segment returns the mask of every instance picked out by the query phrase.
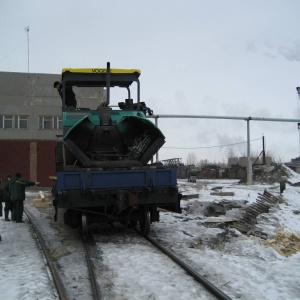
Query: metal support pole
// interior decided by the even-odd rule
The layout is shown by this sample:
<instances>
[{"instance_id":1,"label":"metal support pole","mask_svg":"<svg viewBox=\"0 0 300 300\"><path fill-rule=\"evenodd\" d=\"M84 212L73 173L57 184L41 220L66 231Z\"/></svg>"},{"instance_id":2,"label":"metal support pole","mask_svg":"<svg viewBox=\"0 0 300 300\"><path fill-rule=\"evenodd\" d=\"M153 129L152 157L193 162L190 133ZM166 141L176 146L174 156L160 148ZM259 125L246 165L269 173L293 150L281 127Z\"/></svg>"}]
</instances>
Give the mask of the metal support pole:
<instances>
[{"instance_id":1,"label":"metal support pole","mask_svg":"<svg viewBox=\"0 0 300 300\"><path fill-rule=\"evenodd\" d=\"M251 118L250 116L247 120L247 185L252 185L252 180L253 182L252 175L252 164L250 152L250 122Z\"/></svg>"},{"instance_id":2,"label":"metal support pole","mask_svg":"<svg viewBox=\"0 0 300 300\"><path fill-rule=\"evenodd\" d=\"M300 123L298 123L299 138L299 158L300 156ZM299 100L300 100L300 87L296 87L297 92ZM299 101L298 103L298 118L299 116Z\"/></svg>"},{"instance_id":3,"label":"metal support pole","mask_svg":"<svg viewBox=\"0 0 300 300\"><path fill-rule=\"evenodd\" d=\"M25 30L27 33L27 39L28 53L28 75L29 73L29 27L28 25L25 29Z\"/></svg>"},{"instance_id":4,"label":"metal support pole","mask_svg":"<svg viewBox=\"0 0 300 300\"><path fill-rule=\"evenodd\" d=\"M159 153L157 150L156 157L156 162L160 161L159 160ZM155 117L155 124L157 128L158 126L158 117Z\"/></svg>"},{"instance_id":5,"label":"metal support pole","mask_svg":"<svg viewBox=\"0 0 300 300\"><path fill-rule=\"evenodd\" d=\"M265 146L265 139L263 135L262 140L262 142L263 146L262 144L263 148L263 165L266 165L266 161Z\"/></svg>"},{"instance_id":6,"label":"metal support pole","mask_svg":"<svg viewBox=\"0 0 300 300\"><path fill-rule=\"evenodd\" d=\"M300 156L300 123L298 123L299 139L299 158Z\"/></svg>"},{"instance_id":7,"label":"metal support pole","mask_svg":"<svg viewBox=\"0 0 300 300\"><path fill-rule=\"evenodd\" d=\"M299 158L300 156L300 123L296 123L298 124L298 128L299 142Z\"/></svg>"},{"instance_id":8,"label":"metal support pole","mask_svg":"<svg viewBox=\"0 0 300 300\"><path fill-rule=\"evenodd\" d=\"M294 119L272 118L253 117L249 117L221 116L217 116L195 115L172 115L156 114L158 115L152 115L147 117L149 118L153 118L155 119L155 123L157 126L157 118L182 118L215 119L219 119L238 120L242 120L247 121L247 133L248 155L248 162L247 179L248 184L252 184L252 163L250 157L250 133L249 122L250 120L255 121L261 121L282 122L286 122L299 123L300 125L300 119ZM298 87L297 89L299 96L299 100L300 98L300 87ZM300 138L300 127L299 129L299 140ZM158 153L157 155L157 162L158 160ZM299 143L299 148L300 146L300 141Z\"/></svg>"}]
</instances>

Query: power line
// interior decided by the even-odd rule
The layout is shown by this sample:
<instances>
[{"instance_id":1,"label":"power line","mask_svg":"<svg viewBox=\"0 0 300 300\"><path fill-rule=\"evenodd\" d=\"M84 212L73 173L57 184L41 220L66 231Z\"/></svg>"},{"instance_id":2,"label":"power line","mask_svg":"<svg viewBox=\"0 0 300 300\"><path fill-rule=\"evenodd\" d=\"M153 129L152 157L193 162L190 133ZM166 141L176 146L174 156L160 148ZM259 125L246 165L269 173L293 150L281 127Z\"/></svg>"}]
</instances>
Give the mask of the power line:
<instances>
[{"instance_id":1,"label":"power line","mask_svg":"<svg viewBox=\"0 0 300 300\"><path fill-rule=\"evenodd\" d=\"M197 147L190 147L192 148L188 147L164 147L162 148L175 149L202 149L215 148L219 148L223 147L236 145L243 144L247 143L247 141L243 141L245 142L241 142L229 144L223 145L213 146ZM257 139L252 140L249 142L258 141L256 140L261 140L261 138L259 138Z\"/></svg>"},{"instance_id":2,"label":"power line","mask_svg":"<svg viewBox=\"0 0 300 300\"><path fill-rule=\"evenodd\" d=\"M14 52L21 46L25 43L23 42L26 42L26 40L23 41L15 48L5 56L0 59L0 62L7 58L9 56Z\"/></svg>"}]
</instances>

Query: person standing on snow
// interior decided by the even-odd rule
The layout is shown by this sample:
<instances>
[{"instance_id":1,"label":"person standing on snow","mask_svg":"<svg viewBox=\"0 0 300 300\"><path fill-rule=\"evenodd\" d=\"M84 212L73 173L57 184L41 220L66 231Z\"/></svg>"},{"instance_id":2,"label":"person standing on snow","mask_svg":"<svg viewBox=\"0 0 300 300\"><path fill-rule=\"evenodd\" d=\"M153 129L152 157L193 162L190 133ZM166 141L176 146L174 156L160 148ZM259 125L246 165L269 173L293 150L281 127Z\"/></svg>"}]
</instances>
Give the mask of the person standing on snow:
<instances>
[{"instance_id":1,"label":"person standing on snow","mask_svg":"<svg viewBox=\"0 0 300 300\"><path fill-rule=\"evenodd\" d=\"M5 204L4 213L5 211L5 221L10 221L9 216L9 211L11 211L11 220L14 221L13 216L13 202L12 202L10 193L9 188L9 184L12 177L9 173L7 176L7 180L3 182L3 196Z\"/></svg>"},{"instance_id":2,"label":"person standing on snow","mask_svg":"<svg viewBox=\"0 0 300 300\"><path fill-rule=\"evenodd\" d=\"M39 185L39 182L34 182L25 180L21 178L21 174L19 172L14 176L16 177L12 178L9 184L9 188L14 208L13 212L13 216L17 224L18 223L25 222L22 220L24 208L25 192L25 188L29 186Z\"/></svg>"}]
</instances>

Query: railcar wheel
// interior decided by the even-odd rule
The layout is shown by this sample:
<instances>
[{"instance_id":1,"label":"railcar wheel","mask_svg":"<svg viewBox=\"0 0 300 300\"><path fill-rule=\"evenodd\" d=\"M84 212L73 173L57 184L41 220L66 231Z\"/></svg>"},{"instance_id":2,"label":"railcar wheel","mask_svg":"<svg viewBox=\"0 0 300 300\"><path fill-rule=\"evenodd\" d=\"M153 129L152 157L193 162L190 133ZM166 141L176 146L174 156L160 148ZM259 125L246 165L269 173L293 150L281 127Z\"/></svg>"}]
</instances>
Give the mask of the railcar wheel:
<instances>
[{"instance_id":1,"label":"railcar wheel","mask_svg":"<svg viewBox=\"0 0 300 300\"><path fill-rule=\"evenodd\" d=\"M149 233L150 227L150 213L148 209L144 209L141 213L141 215L139 219L139 225L141 234L145 236Z\"/></svg>"},{"instance_id":2,"label":"railcar wheel","mask_svg":"<svg viewBox=\"0 0 300 300\"><path fill-rule=\"evenodd\" d=\"M80 225L80 216L78 211L71 210L67 210L64 214L64 223L73 228L78 228Z\"/></svg>"},{"instance_id":3,"label":"railcar wheel","mask_svg":"<svg viewBox=\"0 0 300 300\"><path fill-rule=\"evenodd\" d=\"M64 213L64 224L68 225L68 213L66 210Z\"/></svg>"},{"instance_id":4,"label":"railcar wheel","mask_svg":"<svg viewBox=\"0 0 300 300\"><path fill-rule=\"evenodd\" d=\"M82 226L81 230L82 236L83 241L87 241L88 233L88 228L87 215L84 211L82 214Z\"/></svg>"},{"instance_id":5,"label":"railcar wheel","mask_svg":"<svg viewBox=\"0 0 300 300\"><path fill-rule=\"evenodd\" d=\"M137 226L137 221L130 221L130 224L131 228L135 229Z\"/></svg>"}]
</instances>

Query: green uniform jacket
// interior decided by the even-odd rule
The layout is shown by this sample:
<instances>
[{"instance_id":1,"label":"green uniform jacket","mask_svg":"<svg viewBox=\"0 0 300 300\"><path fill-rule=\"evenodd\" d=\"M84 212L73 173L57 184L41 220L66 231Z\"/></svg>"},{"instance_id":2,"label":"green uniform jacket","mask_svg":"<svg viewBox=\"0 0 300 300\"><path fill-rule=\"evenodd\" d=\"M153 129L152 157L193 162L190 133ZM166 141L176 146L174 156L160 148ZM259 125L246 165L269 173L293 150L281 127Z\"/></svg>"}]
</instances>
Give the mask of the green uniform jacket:
<instances>
[{"instance_id":1,"label":"green uniform jacket","mask_svg":"<svg viewBox=\"0 0 300 300\"><path fill-rule=\"evenodd\" d=\"M5 202L5 191L1 186L0 189L0 202Z\"/></svg>"},{"instance_id":2,"label":"green uniform jacket","mask_svg":"<svg viewBox=\"0 0 300 300\"><path fill-rule=\"evenodd\" d=\"M11 199L14 201L24 201L25 199L25 187L35 185L35 182L33 182L21 179L20 177L15 177L13 178L12 178L9 184Z\"/></svg>"},{"instance_id":3,"label":"green uniform jacket","mask_svg":"<svg viewBox=\"0 0 300 300\"><path fill-rule=\"evenodd\" d=\"M9 186L10 182L11 181L7 180L3 183L3 196L5 203L8 200L10 200L10 188Z\"/></svg>"}]
</instances>

